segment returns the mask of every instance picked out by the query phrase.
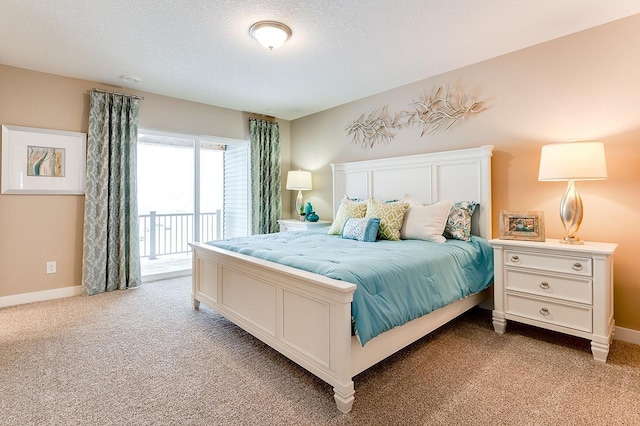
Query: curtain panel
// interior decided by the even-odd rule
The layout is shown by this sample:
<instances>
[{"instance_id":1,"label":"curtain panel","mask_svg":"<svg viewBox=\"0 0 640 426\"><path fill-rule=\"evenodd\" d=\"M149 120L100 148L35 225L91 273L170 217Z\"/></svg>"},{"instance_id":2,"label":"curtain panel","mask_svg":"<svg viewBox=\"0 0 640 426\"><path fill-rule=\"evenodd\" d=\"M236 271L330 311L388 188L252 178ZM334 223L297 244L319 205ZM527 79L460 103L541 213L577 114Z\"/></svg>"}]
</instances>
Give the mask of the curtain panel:
<instances>
[{"instance_id":1,"label":"curtain panel","mask_svg":"<svg viewBox=\"0 0 640 426\"><path fill-rule=\"evenodd\" d=\"M252 234L260 234L278 232L279 228L277 220L281 218L281 173L280 150L279 127L278 123L250 118L251 169L252 228Z\"/></svg>"},{"instance_id":2,"label":"curtain panel","mask_svg":"<svg viewBox=\"0 0 640 426\"><path fill-rule=\"evenodd\" d=\"M136 287L141 285L137 199L136 166L139 98L124 95L92 91L91 97L87 146L87 166L84 222L82 283L84 294L90 295L112 290Z\"/></svg>"}]
</instances>

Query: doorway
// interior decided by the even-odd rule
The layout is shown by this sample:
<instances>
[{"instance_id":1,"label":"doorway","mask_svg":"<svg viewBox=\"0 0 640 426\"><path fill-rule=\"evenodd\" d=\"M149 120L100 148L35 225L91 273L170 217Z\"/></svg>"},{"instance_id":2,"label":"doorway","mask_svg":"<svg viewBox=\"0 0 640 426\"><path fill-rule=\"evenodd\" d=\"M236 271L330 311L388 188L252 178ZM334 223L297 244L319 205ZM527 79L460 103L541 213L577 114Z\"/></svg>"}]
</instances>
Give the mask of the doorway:
<instances>
[{"instance_id":1,"label":"doorway","mask_svg":"<svg viewBox=\"0 0 640 426\"><path fill-rule=\"evenodd\" d=\"M221 138L186 135L140 129L138 137L138 199L141 267L143 282L187 275L191 274L191 254L189 242L205 242L231 236L248 235L248 181L248 142Z\"/></svg>"}]
</instances>

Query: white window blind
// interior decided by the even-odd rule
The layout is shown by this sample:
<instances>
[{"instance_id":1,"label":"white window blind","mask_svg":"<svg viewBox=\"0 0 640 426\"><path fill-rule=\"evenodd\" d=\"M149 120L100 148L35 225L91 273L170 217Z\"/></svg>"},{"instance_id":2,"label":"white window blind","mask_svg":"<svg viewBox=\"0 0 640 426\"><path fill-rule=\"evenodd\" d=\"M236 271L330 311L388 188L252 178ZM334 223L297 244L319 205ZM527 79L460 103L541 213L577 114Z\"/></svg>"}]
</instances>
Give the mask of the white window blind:
<instances>
[{"instance_id":1,"label":"white window blind","mask_svg":"<svg viewBox=\"0 0 640 426\"><path fill-rule=\"evenodd\" d=\"M229 144L226 148L224 159L224 187L223 204L224 208L223 219L223 234L224 238L229 238L245 236L249 235L250 211L249 202L250 198L249 189L249 152L248 145L235 145Z\"/></svg>"}]
</instances>

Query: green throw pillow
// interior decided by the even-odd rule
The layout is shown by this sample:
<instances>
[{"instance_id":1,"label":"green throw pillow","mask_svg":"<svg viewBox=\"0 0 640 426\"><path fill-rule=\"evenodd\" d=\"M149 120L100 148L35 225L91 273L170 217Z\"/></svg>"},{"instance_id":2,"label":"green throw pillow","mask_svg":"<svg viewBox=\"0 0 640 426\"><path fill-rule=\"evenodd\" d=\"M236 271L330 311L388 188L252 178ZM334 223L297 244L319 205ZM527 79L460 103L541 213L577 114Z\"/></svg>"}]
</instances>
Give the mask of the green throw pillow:
<instances>
[{"instance_id":1,"label":"green throw pillow","mask_svg":"<svg viewBox=\"0 0 640 426\"><path fill-rule=\"evenodd\" d=\"M356 218L361 218L365 217L367 206L366 202L356 202L346 197L341 201L341 203L328 234L340 235L347 219L351 217Z\"/></svg>"},{"instance_id":2,"label":"green throw pillow","mask_svg":"<svg viewBox=\"0 0 640 426\"><path fill-rule=\"evenodd\" d=\"M409 203L397 202L386 203L384 202L378 202L372 199L367 201L366 217L380 217L380 223L378 231L378 238L395 241L400 240L400 232L403 224L405 213L409 207Z\"/></svg>"}]
</instances>

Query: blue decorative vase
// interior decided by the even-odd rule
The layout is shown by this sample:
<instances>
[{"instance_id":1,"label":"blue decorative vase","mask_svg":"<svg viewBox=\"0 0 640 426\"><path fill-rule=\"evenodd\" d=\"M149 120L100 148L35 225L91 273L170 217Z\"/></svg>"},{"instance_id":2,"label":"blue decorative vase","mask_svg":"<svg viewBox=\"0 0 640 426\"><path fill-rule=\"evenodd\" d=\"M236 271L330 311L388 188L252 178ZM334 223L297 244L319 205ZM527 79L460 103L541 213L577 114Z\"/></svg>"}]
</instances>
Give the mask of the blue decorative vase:
<instances>
[{"instance_id":1,"label":"blue decorative vase","mask_svg":"<svg viewBox=\"0 0 640 426\"><path fill-rule=\"evenodd\" d=\"M314 212L311 212L311 213L307 215L307 221L312 222L316 222L319 220L319 216Z\"/></svg>"},{"instance_id":2,"label":"blue decorative vase","mask_svg":"<svg viewBox=\"0 0 640 426\"><path fill-rule=\"evenodd\" d=\"M308 218L311 213L313 213L313 208L310 202L307 202L305 207L304 212Z\"/></svg>"}]
</instances>

